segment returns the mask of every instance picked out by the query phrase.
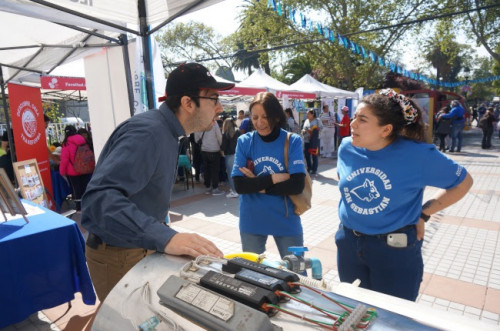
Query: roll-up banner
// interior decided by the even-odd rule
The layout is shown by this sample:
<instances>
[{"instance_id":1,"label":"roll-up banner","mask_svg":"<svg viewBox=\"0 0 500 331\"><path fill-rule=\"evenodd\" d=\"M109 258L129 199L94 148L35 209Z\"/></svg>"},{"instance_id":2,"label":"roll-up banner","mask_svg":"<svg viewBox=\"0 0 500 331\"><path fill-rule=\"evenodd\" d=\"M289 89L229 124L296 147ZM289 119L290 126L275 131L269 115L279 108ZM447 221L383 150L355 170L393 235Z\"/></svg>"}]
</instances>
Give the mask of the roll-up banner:
<instances>
[{"instance_id":1,"label":"roll-up banner","mask_svg":"<svg viewBox=\"0 0 500 331\"><path fill-rule=\"evenodd\" d=\"M48 149L46 140L45 127L41 95L39 88L10 83L8 85L13 135L17 161L23 161L31 159L36 159L44 187L52 197L52 188L50 172L50 167L48 159ZM49 198L48 207L55 208Z\"/></svg>"}]
</instances>

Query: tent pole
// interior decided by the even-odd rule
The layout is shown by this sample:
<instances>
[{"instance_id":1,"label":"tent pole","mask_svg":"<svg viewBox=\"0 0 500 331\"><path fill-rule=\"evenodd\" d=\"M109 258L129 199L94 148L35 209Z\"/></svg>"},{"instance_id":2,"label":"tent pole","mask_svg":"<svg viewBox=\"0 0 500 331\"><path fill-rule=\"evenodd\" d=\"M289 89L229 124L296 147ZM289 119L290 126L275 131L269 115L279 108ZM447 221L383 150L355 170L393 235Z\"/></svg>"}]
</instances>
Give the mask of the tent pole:
<instances>
[{"instance_id":1,"label":"tent pole","mask_svg":"<svg viewBox=\"0 0 500 331\"><path fill-rule=\"evenodd\" d=\"M148 101L148 108L153 109L155 104L153 94L153 84L151 62L151 54L149 38L148 32L147 17L146 9L145 0L138 0L138 8L140 36L142 41L143 59L144 66L146 79L146 90Z\"/></svg>"},{"instance_id":2,"label":"tent pole","mask_svg":"<svg viewBox=\"0 0 500 331\"><path fill-rule=\"evenodd\" d=\"M129 104L130 114L131 117L134 116L134 101L133 88L131 70L130 66L130 62L128 48L128 39L126 34L121 34L119 37L122 45L122 49L124 66L126 80Z\"/></svg>"},{"instance_id":3,"label":"tent pole","mask_svg":"<svg viewBox=\"0 0 500 331\"><path fill-rule=\"evenodd\" d=\"M10 121L9 112L7 106L5 90L5 85L3 77L3 72L2 65L0 65L0 85L2 96L3 105L5 116L6 125L7 129L8 141L10 147L10 151L11 157L12 162L16 162L16 157L14 148L13 139L11 132Z\"/></svg>"}]
</instances>

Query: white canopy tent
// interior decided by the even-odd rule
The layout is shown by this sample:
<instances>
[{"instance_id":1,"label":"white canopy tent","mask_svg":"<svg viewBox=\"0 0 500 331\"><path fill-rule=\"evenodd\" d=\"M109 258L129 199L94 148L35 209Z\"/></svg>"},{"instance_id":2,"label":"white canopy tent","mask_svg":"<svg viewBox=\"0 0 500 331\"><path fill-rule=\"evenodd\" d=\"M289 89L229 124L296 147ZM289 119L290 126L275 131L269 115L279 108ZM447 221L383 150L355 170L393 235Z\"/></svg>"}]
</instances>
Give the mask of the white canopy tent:
<instances>
[{"instance_id":1,"label":"white canopy tent","mask_svg":"<svg viewBox=\"0 0 500 331\"><path fill-rule=\"evenodd\" d=\"M1 0L0 5L0 84L3 90L6 82L13 82L35 84L40 75L49 74L60 65L86 56L85 69L89 107L97 155L113 128L132 114L134 105L132 77L129 54L127 34L137 36L140 41L144 60L151 58L148 36L181 15L198 10L222 1L223 0L110 0L90 1L46 0ZM151 62L148 60L144 62L147 97L149 105L154 104Z\"/></svg>"},{"instance_id":2,"label":"white canopy tent","mask_svg":"<svg viewBox=\"0 0 500 331\"><path fill-rule=\"evenodd\" d=\"M23 83L23 77L33 72L49 74L57 66L100 50L104 46L122 46L126 41L125 33L142 37L146 37L181 15L207 7L223 0L122 0L82 1L54 0L1 0L0 5L0 65L10 68L9 73L4 75L7 82L12 79ZM21 68L28 70L19 72Z\"/></svg>"},{"instance_id":3,"label":"white canopy tent","mask_svg":"<svg viewBox=\"0 0 500 331\"><path fill-rule=\"evenodd\" d=\"M273 78L265 73L263 69L258 69L247 78L239 83L236 84L236 88L237 87L264 88L269 90L278 91L289 91L289 86Z\"/></svg>"},{"instance_id":4,"label":"white canopy tent","mask_svg":"<svg viewBox=\"0 0 500 331\"><path fill-rule=\"evenodd\" d=\"M306 74L296 82L290 85L288 89L292 90L315 93L317 97L328 97L335 98L354 99L358 99L358 93L344 90L327 85L320 82L308 74Z\"/></svg>"}]
</instances>

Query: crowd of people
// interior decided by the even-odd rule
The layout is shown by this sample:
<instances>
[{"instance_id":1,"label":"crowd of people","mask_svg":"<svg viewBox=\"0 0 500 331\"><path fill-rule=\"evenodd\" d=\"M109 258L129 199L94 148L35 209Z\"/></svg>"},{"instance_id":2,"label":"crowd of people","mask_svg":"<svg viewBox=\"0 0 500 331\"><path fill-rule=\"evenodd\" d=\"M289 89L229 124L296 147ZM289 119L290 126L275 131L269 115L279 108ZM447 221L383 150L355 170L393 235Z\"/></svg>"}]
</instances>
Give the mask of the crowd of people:
<instances>
[{"instance_id":1,"label":"crowd of people","mask_svg":"<svg viewBox=\"0 0 500 331\"><path fill-rule=\"evenodd\" d=\"M461 105L459 101L453 99L450 104L443 107L438 111L434 117L433 131L436 144L439 144L439 150L443 152L449 151L450 153L461 152L462 144L462 135L464 130L469 128L474 125L482 130L482 138L481 145L482 149L490 149L492 146L491 140L495 130L498 130L498 136L500 139L500 130L499 126L500 112L500 106L487 105L483 102L479 107L475 106L471 106L468 110Z\"/></svg>"}]
</instances>

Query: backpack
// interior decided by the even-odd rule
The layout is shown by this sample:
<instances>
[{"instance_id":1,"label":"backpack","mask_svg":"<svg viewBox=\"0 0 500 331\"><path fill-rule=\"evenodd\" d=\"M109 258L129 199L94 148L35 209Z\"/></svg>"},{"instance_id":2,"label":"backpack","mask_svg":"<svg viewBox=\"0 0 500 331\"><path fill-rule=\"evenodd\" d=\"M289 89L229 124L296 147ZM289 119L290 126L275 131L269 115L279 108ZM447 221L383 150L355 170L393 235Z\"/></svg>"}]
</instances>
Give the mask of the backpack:
<instances>
[{"instance_id":1,"label":"backpack","mask_svg":"<svg viewBox=\"0 0 500 331\"><path fill-rule=\"evenodd\" d=\"M87 174L93 173L95 166L95 159L94 154L87 143L78 146L75 156L73 164L72 164L75 171L82 175Z\"/></svg>"},{"instance_id":2,"label":"backpack","mask_svg":"<svg viewBox=\"0 0 500 331\"><path fill-rule=\"evenodd\" d=\"M487 127L488 117L487 115L483 115L480 120L478 124L478 128L479 127L482 129L486 129Z\"/></svg>"}]
</instances>

